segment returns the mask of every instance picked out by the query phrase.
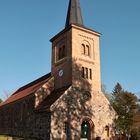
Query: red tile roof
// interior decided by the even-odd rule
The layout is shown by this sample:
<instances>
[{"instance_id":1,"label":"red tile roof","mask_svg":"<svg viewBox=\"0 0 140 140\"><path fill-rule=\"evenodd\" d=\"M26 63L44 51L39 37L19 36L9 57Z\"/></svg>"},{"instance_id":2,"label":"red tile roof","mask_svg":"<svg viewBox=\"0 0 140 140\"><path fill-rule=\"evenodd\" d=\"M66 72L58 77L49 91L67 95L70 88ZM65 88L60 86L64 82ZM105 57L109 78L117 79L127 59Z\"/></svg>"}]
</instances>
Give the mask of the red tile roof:
<instances>
[{"instance_id":1,"label":"red tile roof","mask_svg":"<svg viewBox=\"0 0 140 140\"><path fill-rule=\"evenodd\" d=\"M45 83L50 79L51 75L51 73L47 74L32 82L20 88L13 94L5 101L0 104L0 108L1 107L8 104L16 101L29 95L33 93L37 90Z\"/></svg>"}]
</instances>

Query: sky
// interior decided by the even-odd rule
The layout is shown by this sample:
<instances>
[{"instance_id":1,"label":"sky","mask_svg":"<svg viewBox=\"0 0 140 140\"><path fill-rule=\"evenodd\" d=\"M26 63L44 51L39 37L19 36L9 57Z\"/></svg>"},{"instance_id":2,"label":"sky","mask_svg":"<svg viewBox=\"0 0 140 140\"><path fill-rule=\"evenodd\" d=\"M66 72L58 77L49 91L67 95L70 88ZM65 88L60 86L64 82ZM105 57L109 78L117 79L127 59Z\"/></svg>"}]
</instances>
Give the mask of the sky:
<instances>
[{"instance_id":1,"label":"sky","mask_svg":"<svg viewBox=\"0 0 140 140\"><path fill-rule=\"evenodd\" d=\"M64 28L69 0L0 0L0 98L5 99L7 94L9 94L15 91L19 88L36 79L50 72L51 68L51 46L50 39ZM101 80L105 87L108 92L112 92L113 88L118 81L124 89L134 93L140 97L140 26L140 15L139 17L140 10L139 6L140 4L140 0L80 0L81 7L84 24L87 27L102 33L100 41L101 63Z\"/></svg>"}]
</instances>

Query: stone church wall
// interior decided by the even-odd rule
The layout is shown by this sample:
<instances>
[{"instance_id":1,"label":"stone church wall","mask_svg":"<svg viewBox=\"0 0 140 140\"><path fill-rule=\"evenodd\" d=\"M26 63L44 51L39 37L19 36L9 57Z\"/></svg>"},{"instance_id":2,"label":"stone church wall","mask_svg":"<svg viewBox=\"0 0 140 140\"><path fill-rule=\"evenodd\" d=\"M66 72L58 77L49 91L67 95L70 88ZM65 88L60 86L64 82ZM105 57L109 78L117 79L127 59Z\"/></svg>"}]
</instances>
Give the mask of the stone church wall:
<instances>
[{"instance_id":1,"label":"stone church wall","mask_svg":"<svg viewBox=\"0 0 140 140\"><path fill-rule=\"evenodd\" d=\"M44 112L36 112L34 109L34 94L29 96L28 96L23 99L17 101L8 105L6 105L0 109L0 134L5 134L7 135L16 136L28 138L33 138L37 139L42 140L50 139L50 118L51 118L50 113Z\"/></svg>"},{"instance_id":2,"label":"stone church wall","mask_svg":"<svg viewBox=\"0 0 140 140\"><path fill-rule=\"evenodd\" d=\"M89 122L91 126L91 139L94 139L99 136L103 139L107 140L112 137L114 132L113 128L115 116L116 116L115 112L106 98L103 94L104 93L99 93L95 92L91 93L91 95L86 93L82 88L77 89L79 88L70 87L51 107L52 112L51 123L51 134L52 140L59 138L59 139L66 140L71 136L71 140L80 140L81 132L81 125L84 120L89 121ZM106 131L106 127L109 127L108 132Z\"/></svg>"}]
</instances>

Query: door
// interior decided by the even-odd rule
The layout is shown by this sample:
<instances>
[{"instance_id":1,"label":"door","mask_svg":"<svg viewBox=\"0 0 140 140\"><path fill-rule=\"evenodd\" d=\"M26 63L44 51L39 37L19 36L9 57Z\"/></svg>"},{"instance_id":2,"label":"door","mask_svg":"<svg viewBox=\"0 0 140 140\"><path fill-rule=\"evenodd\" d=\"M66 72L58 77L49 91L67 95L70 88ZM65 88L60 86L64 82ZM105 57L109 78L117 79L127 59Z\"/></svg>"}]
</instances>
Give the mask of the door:
<instances>
[{"instance_id":1,"label":"door","mask_svg":"<svg viewBox=\"0 0 140 140\"><path fill-rule=\"evenodd\" d=\"M90 123L87 121L83 121L81 125L81 140L90 140L91 138L91 130Z\"/></svg>"}]
</instances>

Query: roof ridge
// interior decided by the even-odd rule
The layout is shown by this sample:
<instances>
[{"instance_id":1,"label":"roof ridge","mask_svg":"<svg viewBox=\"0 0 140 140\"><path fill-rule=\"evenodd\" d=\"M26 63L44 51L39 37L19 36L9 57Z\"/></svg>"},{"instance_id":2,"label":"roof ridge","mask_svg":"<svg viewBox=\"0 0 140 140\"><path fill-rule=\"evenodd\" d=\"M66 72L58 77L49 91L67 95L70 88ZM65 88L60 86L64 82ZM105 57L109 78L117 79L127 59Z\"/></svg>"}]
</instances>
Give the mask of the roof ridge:
<instances>
[{"instance_id":1,"label":"roof ridge","mask_svg":"<svg viewBox=\"0 0 140 140\"><path fill-rule=\"evenodd\" d=\"M21 87L15 92L12 94L12 96L22 91L31 86L32 86L37 83L43 80L45 80L45 79L50 77L51 75L51 73L47 73L49 74L44 74L46 75L42 76L39 78Z\"/></svg>"},{"instance_id":2,"label":"roof ridge","mask_svg":"<svg viewBox=\"0 0 140 140\"><path fill-rule=\"evenodd\" d=\"M0 107L7 105L18 100L28 96L32 94L38 89L46 82L51 78L51 73L49 73L45 75L30 83L20 88L12 95L3 102L0 104Z\"/></svg>"}]
</instances>

